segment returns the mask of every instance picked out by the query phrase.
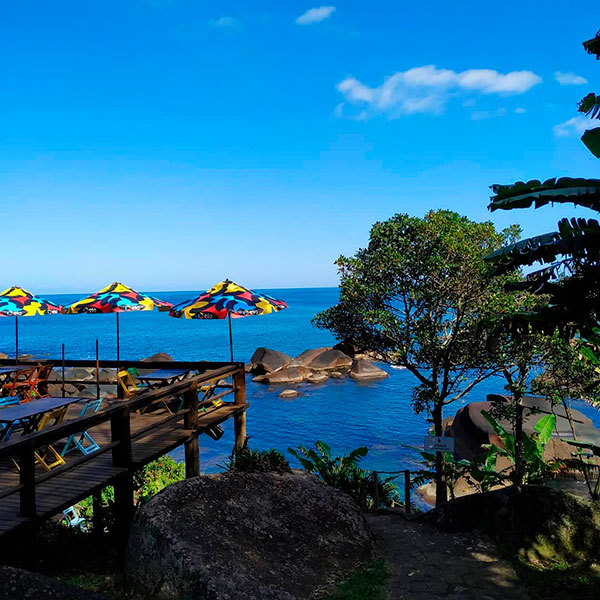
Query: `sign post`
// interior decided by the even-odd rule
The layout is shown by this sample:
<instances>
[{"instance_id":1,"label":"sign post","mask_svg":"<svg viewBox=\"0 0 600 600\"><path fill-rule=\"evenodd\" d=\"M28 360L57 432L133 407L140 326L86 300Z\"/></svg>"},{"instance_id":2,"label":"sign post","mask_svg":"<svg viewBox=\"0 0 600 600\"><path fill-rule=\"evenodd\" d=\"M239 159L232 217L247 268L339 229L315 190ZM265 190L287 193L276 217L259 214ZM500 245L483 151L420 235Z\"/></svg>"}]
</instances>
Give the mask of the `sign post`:
<instances>
[{"instance_id":1,"label":"sign post","mask_svg":"<svg viewBox=\"0 0 600 600\"><path fill-rule=\"evenodd\" d=\"M424 450L431 452L454 452L454 438L450 437L434 436L426 436L424 443Z\"/></svg>"}]
</instances>

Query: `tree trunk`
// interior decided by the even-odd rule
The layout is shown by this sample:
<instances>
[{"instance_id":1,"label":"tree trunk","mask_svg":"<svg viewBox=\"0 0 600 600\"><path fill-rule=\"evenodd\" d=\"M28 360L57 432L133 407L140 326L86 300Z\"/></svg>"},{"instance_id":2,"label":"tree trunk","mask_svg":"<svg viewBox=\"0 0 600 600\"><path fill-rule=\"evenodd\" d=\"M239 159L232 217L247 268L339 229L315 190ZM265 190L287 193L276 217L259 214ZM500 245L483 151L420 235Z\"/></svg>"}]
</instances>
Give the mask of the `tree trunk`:
<instances>
[{"instance_id":1,"label":"tree trunk","mask_svg":"<svg viewBox=\"0 0 600 600\"><path fill-rule=\"evenodd\" d=\"M444 455L440 452L436 452L435 471L436 499L436 507L447 501L447 489L444 474ZM435 436L442 436L443 434L442 426L443 414L442 412L443 408L441 404L435 403L432 414L434 427Z\"/></svg>"},{"instance_id":2,"label":"tree trunk","mask_svg":"<svg viewBox=\"0 0 600 600\"><path fill-rule=\"evenodd\" d=\"M517 487L521 487L523 485L525 476L524 471L523 442L523 402L521 393L515 393L515 420L514 439L515 465L514 482Z\"/></svg>"}]
</instances>

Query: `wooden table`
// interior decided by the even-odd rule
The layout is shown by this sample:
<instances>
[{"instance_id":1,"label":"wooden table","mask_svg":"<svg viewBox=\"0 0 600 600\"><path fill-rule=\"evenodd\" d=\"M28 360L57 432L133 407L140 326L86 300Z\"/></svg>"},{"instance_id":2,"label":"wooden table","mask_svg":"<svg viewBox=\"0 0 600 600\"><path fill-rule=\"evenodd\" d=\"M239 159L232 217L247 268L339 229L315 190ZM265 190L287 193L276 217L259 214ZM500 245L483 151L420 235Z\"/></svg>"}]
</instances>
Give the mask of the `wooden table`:
<instances>
[{"instance_id":1,"label":"wooden table","mask_svg":"<svg viewBox=\"0 0 600 600\"><path fill-rule=\"evenodd\" d=\"M150 389L161 387L164 385L168 385L182 380L189 374L190 370L172 369L161 369L145 375L136 375L137 379L144 383L146 383Z\"/></svg>"},{"instance_id":2,"label":"wooden table","mask_svg":"<svg viewBox=\"0 0 600 600\"><path fill-rule=\"evenodd\" d=\"M0 410L0 422L6 425L0 433L0 442L9 430L12 423L19 422L23 425L23 434L27 434L36 431L41 420L44 414L67 405L81 401L86 399L76 397L45 397L17 406L13 406Z\"/></svg>"}]
</instances>

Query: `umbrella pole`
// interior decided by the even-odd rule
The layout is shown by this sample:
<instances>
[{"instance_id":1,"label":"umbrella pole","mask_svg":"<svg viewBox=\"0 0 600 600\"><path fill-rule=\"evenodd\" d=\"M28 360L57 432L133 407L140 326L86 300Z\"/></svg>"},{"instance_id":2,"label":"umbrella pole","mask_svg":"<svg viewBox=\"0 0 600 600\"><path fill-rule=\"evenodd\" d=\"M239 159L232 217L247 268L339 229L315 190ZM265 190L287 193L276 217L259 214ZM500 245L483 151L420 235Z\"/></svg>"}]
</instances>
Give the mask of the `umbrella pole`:
<instances>
[{"instance_id":1,"label":"umbrella pole","mask_svg":"<svg viewBox=\"0 0 600 600\"><path fill-rule=\"evenodd\" d=\"M97 397L98 401L100 398L100 388L99 367L99 348L98 339L96 339L96 377Z\"/></svg>"},{"instance_id":2,"label":"umbrella pole","mask_svg":"<svg viewBox=\"0 0 600 600\"><path fill-rule=\"evenodd\" d=\"M18 352L18 316L15 316L15 361L17 364L19 355Z\"/></svg>"},{"instance_id":3,"label":"umbrella pole","mask_svg":"<svg viewBox=\"0 0 600 600\"><path fill-rule=\"evenodd\" d=\"M62 343L62 396L64 399L65 395L65 345L66 344Z\"/></svg>"},{"instance_id":4,"label":"umbrella pole","mask_svg":"<svg viewBox=\"0 0 600 600\"><path fill-rule=\"evenodd\" d=\"M119 370L120 356L120 343L119 322L119 314L120 313L116 312L116 325L117 347L117 370Z\"/></svg>"},{"instance_id":5,"label":"umbrella pole","mask_svg":"<svg viewBox=\"0 0 600 600\"><path fill-rule=\"evenodd\" d=\"M228 313L229 329L230 352L230 359L232 363L233 361L233 352L232 335L231 314L232 313Z\"/></svg>"}]
</instances>

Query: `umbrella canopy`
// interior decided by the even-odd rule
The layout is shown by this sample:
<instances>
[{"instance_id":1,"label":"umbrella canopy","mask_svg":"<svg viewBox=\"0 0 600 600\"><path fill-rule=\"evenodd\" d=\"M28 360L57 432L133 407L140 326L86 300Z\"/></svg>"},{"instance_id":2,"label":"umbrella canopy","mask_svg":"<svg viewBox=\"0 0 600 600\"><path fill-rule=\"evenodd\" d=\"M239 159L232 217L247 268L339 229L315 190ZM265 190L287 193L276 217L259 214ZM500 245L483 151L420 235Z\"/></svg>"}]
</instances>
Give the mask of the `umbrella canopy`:
<instances>
[{"instance_id":1,"label":"umbrella canopy","mask_svg":"<svg viewBox=\"0 0 600 600\"><path fill-rule=\"evenodd\" d=\"M17 286L13 286L0 293L0 316L15 316L15 358L18 359L18 317L27 317L39 315L54 314L59 314L62 308L61 306L43 298L36 296L23 288Z\"/></svg>"},{"instance_id":2,"label":"umbrella canopy","mask_svg":"<svg viewBox=\"0 0 600 600\"><path fill-rule=\"evenodd\" d=\"M152 310L156 307L162 311L170 310L172 304L140 293L133 289L118 282L114 282L98 292L69 305L63 309L64 314L101 313L117 313L117 360L120 361L119 312L145 311Z\"/></svg>"},{"instance_id":3,"label":"umbrella canopy","mask_svg":"<svg viewBox=\"0 0 600 600\"><path fill-rule=\"evenodd\" d=\"M231 318L241 318L246 316L267 314L289 308L283 300L279 300L267 295L246 288L226 279L193 299L174 306L169 313L172 317L192 319L229 319L230 347L231 358L233 362L232 334L231 329Z\"/></svg>"}]
</instances>

